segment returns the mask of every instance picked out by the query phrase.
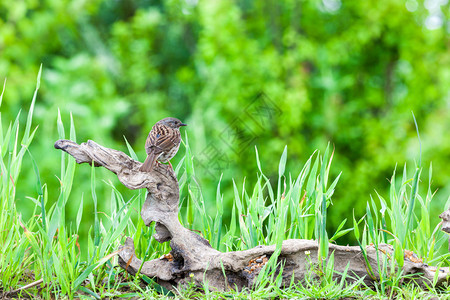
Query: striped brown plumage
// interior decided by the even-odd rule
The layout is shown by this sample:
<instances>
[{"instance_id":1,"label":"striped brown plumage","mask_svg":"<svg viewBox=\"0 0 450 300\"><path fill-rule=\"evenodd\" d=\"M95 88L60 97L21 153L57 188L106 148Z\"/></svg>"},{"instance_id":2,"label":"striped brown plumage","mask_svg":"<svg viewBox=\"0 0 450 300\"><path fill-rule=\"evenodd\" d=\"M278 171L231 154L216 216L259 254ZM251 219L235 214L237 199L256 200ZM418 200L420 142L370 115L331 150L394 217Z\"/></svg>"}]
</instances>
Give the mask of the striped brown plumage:
<instances>
[{"instance_id":1,"label":"striped brown plumage","mask_svg":"<svg viewBox=\"0 0 450 300\"><path fill-rule=\"evenodd\" d=\"M180 126L187 126L176 118L166 118L157 122L152 128L147 138L145 145L146 153L148 155L144 163L140 168L141 171L146 172L150 172L153 168L156 161L164 163L168 161L170 165L170 159L174 157L178 151L181 140L181 137L179 129Z\"/></svg>"}]
</instances>

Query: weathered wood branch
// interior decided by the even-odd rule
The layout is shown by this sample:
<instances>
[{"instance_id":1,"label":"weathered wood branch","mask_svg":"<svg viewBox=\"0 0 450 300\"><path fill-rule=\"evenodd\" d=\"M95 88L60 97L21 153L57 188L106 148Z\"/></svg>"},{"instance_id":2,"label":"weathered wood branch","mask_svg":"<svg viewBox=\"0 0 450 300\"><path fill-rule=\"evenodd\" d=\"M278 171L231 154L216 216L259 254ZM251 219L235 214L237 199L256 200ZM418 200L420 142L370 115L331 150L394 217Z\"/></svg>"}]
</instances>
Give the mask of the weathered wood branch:
<instances>
[{"instance_id":1,"label":"weathered wood branch","mask_svg":"<svg viewBox=\"0 0 450 300\"><path fill-rule=\"evenodd\" d=\"M80 144L67 140L60 140L55 143L55 148L63 150L75 158L77 163L88 163L104 167L116 174L122 184L131 189L147 188L148 192L146 200L140 214L148 227L154 221L156 232L153 237L160 242L170 241L171 251L169 256L144 262L141 273L153 278L161 285L171 290L174 286L193 281L200 286L205 279L210 289L225 290L231 288L253 287L260 270L275 251L275 246L259 246L249 250L223 253L212 248L206 239L183 227L178 221L179 187L174 171L158 163L150 173L139 171L141 163L132 159L122 152L104 147L92 141ZM366 283L370 284L379 277L377 270L377 257L393 257L393 251L389 245L381 245L377 251L372 245L366 248L369 263L374 271L370 276L367 270L369 269L359 247L330 245L330 252L334 253L336 274L342 273L348 265L349 278L357 279L363 277ZM278 261L283 263L283 285L289 285L292 277L296 280L304 280L311 268L311 264L318 263L318 245L316 241L306 240L287 240L283 242ZM420 284L431 284L437 271L437 285L448 282L449 268L436 269L425 264L412 261L406 257L403 269L405 275L417 275L410 277ZM119 264L131 274L135 274L143 262L135 256L134 242L128 237L119 254Z\"/></svg>"},{"instance_id":2,"label":"weathered wood branch","mask_svg":"<svg viewBox=\"0 0 450 300\"><path fill-rule=\"evenodd\" d=\"M441 230L445 232L450 234L450 209L447 210L440 214L439 218L441 218L442 219ZM449 246L448 248L450 252L450 238L449 240Z\"/></svg>"}]
</instances>

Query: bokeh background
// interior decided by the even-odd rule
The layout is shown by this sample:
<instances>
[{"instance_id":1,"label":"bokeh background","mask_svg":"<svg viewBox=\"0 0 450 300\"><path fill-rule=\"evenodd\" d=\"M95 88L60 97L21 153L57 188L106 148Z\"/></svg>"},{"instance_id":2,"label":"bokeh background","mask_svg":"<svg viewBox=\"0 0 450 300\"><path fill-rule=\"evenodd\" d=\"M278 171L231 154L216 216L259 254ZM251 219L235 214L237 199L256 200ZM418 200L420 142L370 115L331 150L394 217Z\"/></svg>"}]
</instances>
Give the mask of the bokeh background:
<instances>
[{"instance_id":1,"label":"bokeh background","mask_svg":"<svg viewBox=\"0 0 450 300\"><path fill-rule=\"evenodd\" d=\"M355 209L356 216L363 216L366 202L376 191L388 199L388 180L395 168L413 168L419 156L419 144L411 112L416 116L422 140L423 188L427 183L430 163L433 163L433 188L438 190L434 199L436 224L450 192L450 39L449 0L392 0L344 1L338 0L284 1L112 0L19 0L0 2L0 79L8 78L0 112L4 127L23 109L21 117L24 121L36 84L36 77L41 63L43 70L34 119L39 128L30 150L37 160L42 180L48 186L50 198L56 201L59 192L60 152L52 147L58 136L56 122L59 109L67 128L72 113L79 143L91 138L102 145L127 152L125 137L143 162L145 157L144 144L148 132L154 123L163 117L174 116L189 124L185 130L194 155L196 176L211 215L215 215L215 189L223 173L221 188L230 209L233 201L232 179L250 189L256 177L255 145L258 149L263 170L268 177L277 178L279 158L286 144L288 148L287 171L296 176L315 149L324 151L328 142L336 149L331 173L335 176L343 172L327 217L330 232ZM74 220L83 194L84 200L83 232L87 231L93 220L89 167L78 166L71 198L66 214L68 221ZM17 203L25 218L30 218L34 204L26 197L35 197L36 178L31 168L23 168L20 184L16 187ZM97 191L100 211L108 212L111 189L101 180L113 182L129 199L133 193L123 188L115 177L104 170L98 170ZM185 150L182 146L174 164L182 158ZM32 163L27 156L23 163Z\"/></svg>"}]
</instances>

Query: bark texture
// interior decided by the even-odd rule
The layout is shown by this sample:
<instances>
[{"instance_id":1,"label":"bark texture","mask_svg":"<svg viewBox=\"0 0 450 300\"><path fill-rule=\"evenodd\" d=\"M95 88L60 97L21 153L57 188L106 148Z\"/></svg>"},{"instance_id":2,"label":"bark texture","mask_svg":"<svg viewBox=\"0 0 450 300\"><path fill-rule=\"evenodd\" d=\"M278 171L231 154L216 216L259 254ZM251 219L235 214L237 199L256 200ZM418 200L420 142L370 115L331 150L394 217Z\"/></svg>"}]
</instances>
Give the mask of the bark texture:
<instances>
[{"instance_id":1,"label":"bark texture","mask_svg":"<svg viewBox=\"0 0 450 300\"><path fill-rule=\"evenodd\" d=\"M58 140L55 144L55 148L63 150L75 158L77 163L88 163L104 167L117 175L121 183L131 189L147 188L148 194L141 211L141 216L148 227L155 221L155 239L160 242L170 241L171 250L170 255L144 262L141 273L153 278L161 285L169 289L190 282L202 286L204 280L208 281L208 285L211 290L241 289L245 287L252 288L260 271L275 251L275 246L259 246L249 250L223 253L212 248L207 240L182 226L178 220L179 186L174 172L165 165L157 164L150 173L139 171L142 163L134 160L124 153L113 149L106 148L92 141L80 144L67 140ZM335 268L336 274L342 273L348 265L349 280L355 280L359 277L364 277L365 283L370 284L379 278L377 271L377 256L393 257L393 251L390 245L381 245L377 251L372 245L366 248L369 263L374 273L368 274L368 267L360 248L331 244L329 253L334 253ZM293 276L296 281L302 281L318 260L318 242L310 240L287 240L282 243L281 253L276 260L284 265L282 273L283 285L289 285ZM430 284L437 273L437 285L448 282L449 268L437 269L417 261L413 255L405 255L404 274L416 275L410 278L421 284ZM143 262L135 256L133 239L127 238L119 253L119 264L131 274L135 274Z\"/></svg>"},{"instance_id":2,"label":"bark texture","mask_svg":"<svg viewBox=\"0 0 450 300\"><path fill-rule=\"evenodd\" d=\"M441 230L445 232L450 234L450 209L449 209L445 211L439 216L442 220L441 225ZM450 250L450 238L449 240L449 252Z\"/></svg>"}]
</instances>

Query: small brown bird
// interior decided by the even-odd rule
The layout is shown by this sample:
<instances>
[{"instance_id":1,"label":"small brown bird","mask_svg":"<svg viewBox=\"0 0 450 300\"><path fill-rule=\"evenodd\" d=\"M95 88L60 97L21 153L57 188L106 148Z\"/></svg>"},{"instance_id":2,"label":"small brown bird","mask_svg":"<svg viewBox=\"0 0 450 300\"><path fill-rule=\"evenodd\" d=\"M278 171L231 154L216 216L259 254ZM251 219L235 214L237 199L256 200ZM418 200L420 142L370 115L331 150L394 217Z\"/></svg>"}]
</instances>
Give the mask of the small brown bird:
<instances>
[{"instance_id":1,"label":"small brown bird","mask_svg":"<svg viewBox=\"0 0 450 300\"><path fill-rule=\"evenodd\" d=\"M141 171L146 172L150 172L153 168L156 161L163 163L168 162L171 167L170 159L174 157L178 151L181 140L181 137L179 129L182 126L188 126L176 118L168 117L157 122L152 128L147 138L145 145L146 152L148 156L143 164L140 168Z\"/></svg>"}]
</instances>

